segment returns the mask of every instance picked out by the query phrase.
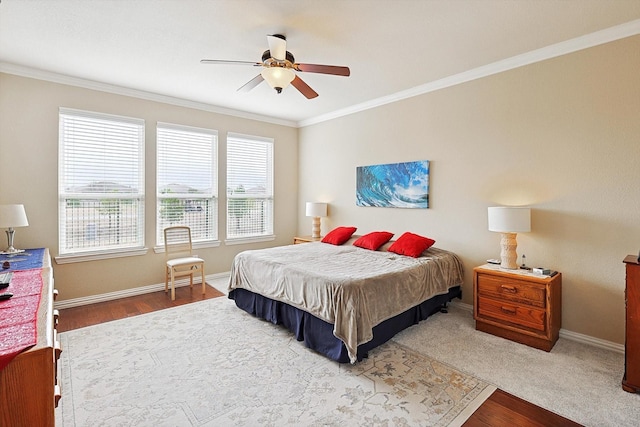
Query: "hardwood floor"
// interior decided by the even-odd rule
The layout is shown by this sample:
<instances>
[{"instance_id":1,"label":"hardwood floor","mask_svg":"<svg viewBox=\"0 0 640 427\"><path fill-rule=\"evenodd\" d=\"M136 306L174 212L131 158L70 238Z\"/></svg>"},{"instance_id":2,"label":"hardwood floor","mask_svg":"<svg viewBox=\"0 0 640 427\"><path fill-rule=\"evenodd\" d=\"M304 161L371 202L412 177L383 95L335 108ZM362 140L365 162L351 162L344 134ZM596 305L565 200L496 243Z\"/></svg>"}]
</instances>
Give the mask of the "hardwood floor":
<instances>
[{"instance_id":1,"label":"hardwood floor","mask_svg":"<svg viewBox=\"0 0 640 427\"><path fill-rule=\"evenodd\" d=\"M59 322L57 327L58 331L62 332L132 316L203 300L223 296L223 294L211 286L207 286L205 296L201 295L199 286L195 286L192 291L188 286L176 288L176 298L173 302L169 295L162 291L110 301L60 310ZM501 390L496 390L465 423L465 427L575 427L581 425L523 400Z\"/></svg>"},{"instance_id":2,"label":"hardwood floor","mask_svg":"<svg viewBox=\"0 0 640 427\"><path fill-rule=\"evenodd\" d=\"M201 295L201 284L195 284L193 290L188 286L176 287L176 296L175 301L171 300L170 295L162 291L82 306L60 310L59 322L57 328L58 332L63 332L84 327L146 313L212 298L225 295L211 286L205 286L205 295Z\"/></svg>"},{"instance_id":3,"label":"hardwood floor","mask_svg":"<svg viewBox=\"0 0 640 427\"><path fill-rule=\"evenodd\" d=\"M463 427L515 427L580 427L581 425L519 398L499 389L498 389L481 405L463 425Z\"/></svg>"}]
</instances>

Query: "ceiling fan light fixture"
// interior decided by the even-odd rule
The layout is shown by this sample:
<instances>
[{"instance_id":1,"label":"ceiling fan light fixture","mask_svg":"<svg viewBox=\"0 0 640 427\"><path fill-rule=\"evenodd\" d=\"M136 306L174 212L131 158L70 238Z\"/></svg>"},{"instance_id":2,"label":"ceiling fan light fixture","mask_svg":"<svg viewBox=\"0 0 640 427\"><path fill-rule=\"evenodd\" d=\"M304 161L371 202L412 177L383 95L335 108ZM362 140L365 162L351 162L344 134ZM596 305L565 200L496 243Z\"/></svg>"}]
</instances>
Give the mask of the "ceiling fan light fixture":
<instances>
[{"instance_id":1,"label":"ceiling fan light fixture","mask_svg":"<svg viewBox=\"0 0 640 427\"><path fill-rule=\"evenodd\" d=\"M272 67L268 67L263 69L261 73L262 77L267 81L267 83L279 93L285 88L293 81L295 77L295 73L291 69L283 67L274 66Z\"/></svg>"},{"instance_id":2,"label":"ceiling fan light fixture","mask_svg":"<svg viewBox=\"0 0 640 427\"><path fill-rule=\"evenodd\" d=\"M350 76L349 67L341 66L300 63L295 62L295 58L286 48L286 36L279 34L267 35L269 49L264 51L260 62L244 61L234 61L211 59L202 59L200 63L211 64L243 64L264 67L260 73L237 90L241 92L248 92L266 80L270 87L276 90L278 94L284 89L291 85L307 99L317 98L319 94L300 78L297 72L314 73L341 76Z\"/></svg>"}]
</instances>

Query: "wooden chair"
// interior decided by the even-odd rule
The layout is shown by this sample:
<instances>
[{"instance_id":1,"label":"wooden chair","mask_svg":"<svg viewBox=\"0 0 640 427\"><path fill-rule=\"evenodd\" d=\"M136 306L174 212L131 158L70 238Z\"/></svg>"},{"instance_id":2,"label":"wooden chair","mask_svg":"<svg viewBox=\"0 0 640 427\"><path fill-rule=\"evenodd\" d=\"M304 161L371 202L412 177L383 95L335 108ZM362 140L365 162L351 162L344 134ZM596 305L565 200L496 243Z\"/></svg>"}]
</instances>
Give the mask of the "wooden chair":
<instances>
[{"instance_id":1,"label":"wooden chair","mask_svg":"<svg viewBox=\"0 0 640 427\"><path fill-rule=\"evenodd\" d=\"M189 226L172 226L164 229L164 240L166 261L165 284L165 293L168 292L168 283L171 282L171 299L175 301L175 279L181 277L189 276L190 280L190 287L193 288L193 275L200 270L202 283L202 294L205 295L205 283L204 260L193 256L192 251L192 247L191 232Z\"/></svg>"}]
</instances>

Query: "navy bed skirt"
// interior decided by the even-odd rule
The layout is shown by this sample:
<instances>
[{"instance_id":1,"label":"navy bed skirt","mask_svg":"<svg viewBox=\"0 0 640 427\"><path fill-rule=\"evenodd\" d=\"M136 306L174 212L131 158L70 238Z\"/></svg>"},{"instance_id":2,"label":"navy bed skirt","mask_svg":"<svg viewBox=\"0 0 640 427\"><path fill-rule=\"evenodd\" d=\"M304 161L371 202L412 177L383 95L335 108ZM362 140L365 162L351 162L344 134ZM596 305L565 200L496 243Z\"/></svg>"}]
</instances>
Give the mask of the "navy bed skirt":
<instances>
[{"instance_id":1,"label":"navy bed skirt","mask_svg":"<svg viewBox=\"0 0 640 427\"><path fill-rule=\"evenodd\" d=\"M248 313L276 324L280 324L292 331L298 341L304 341L305 345L331 359L341 363L348 363L350 360L344 343L333 335L333 325L318 318L304 311L278 301L273 300L244 289L239 288L231 291L228 297L234 300L236 305ZM381 323L373 328L373 340L358 346L357 361L367 357L370 350L386 342L399 332L427 318L440 310L443 305L449 302L454 298L461 298L462 291L459 285L450 289L447 294L438 295L400 314Z\"/></svg>"}]
</instances>

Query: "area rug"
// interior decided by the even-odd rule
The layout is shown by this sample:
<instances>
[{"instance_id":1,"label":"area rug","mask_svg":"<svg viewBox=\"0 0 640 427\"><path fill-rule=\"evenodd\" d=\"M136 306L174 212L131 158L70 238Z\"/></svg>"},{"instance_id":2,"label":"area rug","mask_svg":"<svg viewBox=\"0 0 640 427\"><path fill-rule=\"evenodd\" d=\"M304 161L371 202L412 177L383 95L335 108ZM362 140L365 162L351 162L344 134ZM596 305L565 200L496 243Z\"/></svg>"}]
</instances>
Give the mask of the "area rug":
<instances>
[{"instance_id":1,"label":"area rug","mask_svg":"<svg viewBox=\"0 0 640 427\"><path fill-rule=\"evenodd\" d=\"M287 425L310 426L460 426L496 388L492 385L435 360L407 346L391 341L371 352L369 358L354 365L338 364L308 349L285 329L255 318L236 308L233 302L222 297L67 332L60 334L63 351L61 361L62 399L56 412L57 426L278 426Z\"/></svg>"}]
</instances>

